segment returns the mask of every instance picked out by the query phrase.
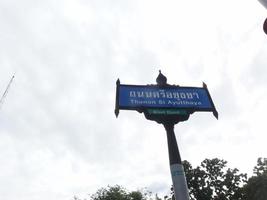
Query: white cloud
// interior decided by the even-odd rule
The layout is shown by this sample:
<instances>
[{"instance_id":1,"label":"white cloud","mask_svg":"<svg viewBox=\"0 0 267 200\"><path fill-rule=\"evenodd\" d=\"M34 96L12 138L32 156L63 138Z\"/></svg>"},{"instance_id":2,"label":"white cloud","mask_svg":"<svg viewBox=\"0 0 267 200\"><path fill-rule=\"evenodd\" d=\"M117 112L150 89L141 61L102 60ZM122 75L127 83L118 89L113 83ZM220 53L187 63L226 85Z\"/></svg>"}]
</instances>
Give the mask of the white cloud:
<instances>
[{"instance_id":1,"label":"white cloud","mask_svg":"<svg viewBox=\"0 0 267 200\"><path fill-rule=\"evenodd\" d=\"M168 163L167 145L164 128L154 122L148 121L140 113L123 111L117 120L114 115L115 83L118 77L124 84L154 84L160 68L168 78L168 82L173 84L201 86L203 80L207 83L221 119L217 122L211 113L194 113L188 121L177 125L175 129L182 157L196 165L206 157L219 157L229 161L231 166L249 172L256 163L257 157L266 156L264 128L265 92L265 36L262 30L262 24L267 13L258 2L196 0L186 1L89 1L27 1L21 2L14 0L0 2L0 91L3 92L11 76L16 72L16 76L0 112L0 171L1 196L6 200L10 200L18 197L29 200L48 199L70 199L73 195L92 193L98 188L111 184L121 184L126 187L133 188L147 187L154 192L165 192L171 184Z\"/></svg>"}]
</instances>

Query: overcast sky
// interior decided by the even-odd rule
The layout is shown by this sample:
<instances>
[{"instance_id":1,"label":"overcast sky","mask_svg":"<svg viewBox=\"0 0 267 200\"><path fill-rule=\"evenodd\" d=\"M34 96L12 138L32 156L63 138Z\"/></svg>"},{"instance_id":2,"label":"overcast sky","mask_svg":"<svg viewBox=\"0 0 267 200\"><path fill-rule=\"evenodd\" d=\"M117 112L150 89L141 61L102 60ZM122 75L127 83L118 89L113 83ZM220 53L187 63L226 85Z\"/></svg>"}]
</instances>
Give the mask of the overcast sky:
<instances>
[{"instance_id":1,"label":"overcast sky","mask_svg":"<svg viewBox=\"0 0 267 200\"><path fill-rule=\"evenodd\" d=\"M2 200L69 200L75 195L83 197L101 187L118 184L130 189L146 187L153 192L164 193L168 192L171 182L168 160L166 134L163 126L151 121L147 121L142 114L134 111L121 111L117 120L114 115L115 95L115 84L118 77L124 84L154 84L160 68L167 77L169 83L187 86L202 86L202 81L206 82L219 114L219 121L215 119L211 113L194 113L187 122L176 125L175 131L182 158L187 160L197 167L203 159L217 157L227 160L229 167L237 167L242 172L251 174L258 157L267 157L266 141L267 141L265 113L267 109L267 59L267 37L262 30L262 25L267 15L267 11L255 0L248 1L240 0L133 0L45 0L0 0L0 94L2 95L12 75L16 73L8 94L0 111L0 195Z\"/></svg>"}]
</instances>

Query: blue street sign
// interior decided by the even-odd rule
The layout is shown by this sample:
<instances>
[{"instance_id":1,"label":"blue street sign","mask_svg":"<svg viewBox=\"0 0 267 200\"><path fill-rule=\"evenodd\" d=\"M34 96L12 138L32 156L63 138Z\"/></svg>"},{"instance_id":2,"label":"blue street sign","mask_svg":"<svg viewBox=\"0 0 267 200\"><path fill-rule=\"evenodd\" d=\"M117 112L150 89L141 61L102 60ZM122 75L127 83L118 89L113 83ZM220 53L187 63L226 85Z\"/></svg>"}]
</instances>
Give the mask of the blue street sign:
<instances>
[{"instance_id":1,"label":"blue street sign","mask_svg":"<svg viewBox=\"0 0 267 200\"><path fill-rule=\"evenodd\" d=\"M214 105L208 90L207 86L204 82L202 87L183 87L165 84L166 85L130 85L120 84L119 79L117 82L116 96L115 115L118 116L120 110L136 110L140 112L145 112L152 115L189 115L196 111L209 111L213 112L213 114L218 120L218 113Z\"/></svg>"},{"instance_id":2,"label":"blue street sign","mask_svg":"<svg viewBox=\"0 0 267 200\"><path fill-rule=\"evenodd\" d=\"M146 108L194 108L199 110L203 109L207 110L208 109L213 109L213 106L211 102L207 91L205 88L187 87L178 87L162 88L147 86L138 86L124 85L120 85L119 90L119 106L122 110L124 108L128 109L141 108L139 107Z\"/></svg>"}]
</instances>

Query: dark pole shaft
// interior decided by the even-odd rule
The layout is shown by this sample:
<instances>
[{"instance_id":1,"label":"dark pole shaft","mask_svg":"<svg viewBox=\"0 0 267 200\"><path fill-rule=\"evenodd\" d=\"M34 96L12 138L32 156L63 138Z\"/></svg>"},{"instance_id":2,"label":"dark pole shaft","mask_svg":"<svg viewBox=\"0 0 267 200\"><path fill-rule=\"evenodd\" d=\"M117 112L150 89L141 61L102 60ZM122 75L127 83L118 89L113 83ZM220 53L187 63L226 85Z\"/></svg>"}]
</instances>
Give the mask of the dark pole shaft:
<instances>
[{"instance_id":1,"label":"dark pole shaft","mask_svg":"<svg viewBox=\"0 0 267 200\"><path fill-rule=\"evenodd\" d=\"M176 200L189 200L189 197L187 184L184 169L182 164L180 155L175 135L174 130L174 124L170 123L165 123L164 126L167 133L167 137L168 147L169 157L170 167L173 185L175 197Z\"/></svg>"},{"instance_id":2,"label":"dark pole shaft","mask_svg":"<svg viewBox=\"0 0 267 200\"><path fill-rule=\"evenodd\" d=\"M182 163L179 151L174 131L174 125L172 124L165 124L164 126L167 133L168 150L169 154L169 159L170 165L175 164L182 164Z\"/></svg>"}]
</instances>

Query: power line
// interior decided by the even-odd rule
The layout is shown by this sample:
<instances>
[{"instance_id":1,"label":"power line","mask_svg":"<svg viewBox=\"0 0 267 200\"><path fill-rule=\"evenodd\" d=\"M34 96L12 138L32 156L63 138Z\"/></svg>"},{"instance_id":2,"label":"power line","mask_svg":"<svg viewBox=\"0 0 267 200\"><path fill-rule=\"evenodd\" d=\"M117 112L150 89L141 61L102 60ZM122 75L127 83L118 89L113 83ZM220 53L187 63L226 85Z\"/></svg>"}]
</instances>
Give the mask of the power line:
<instances>
[{"instance_id":1,"label":"power line","mask_svg":"<svg viewBox=\"0 0 267 200\"><path fill-rule=\"evenodd\" d=\"M8 93L10 87L15 77L15 73L10 80L7 86L5 91L2 96L0 100L0 110L4 102L4 100Z\"/></svg>"}]
</instances>

